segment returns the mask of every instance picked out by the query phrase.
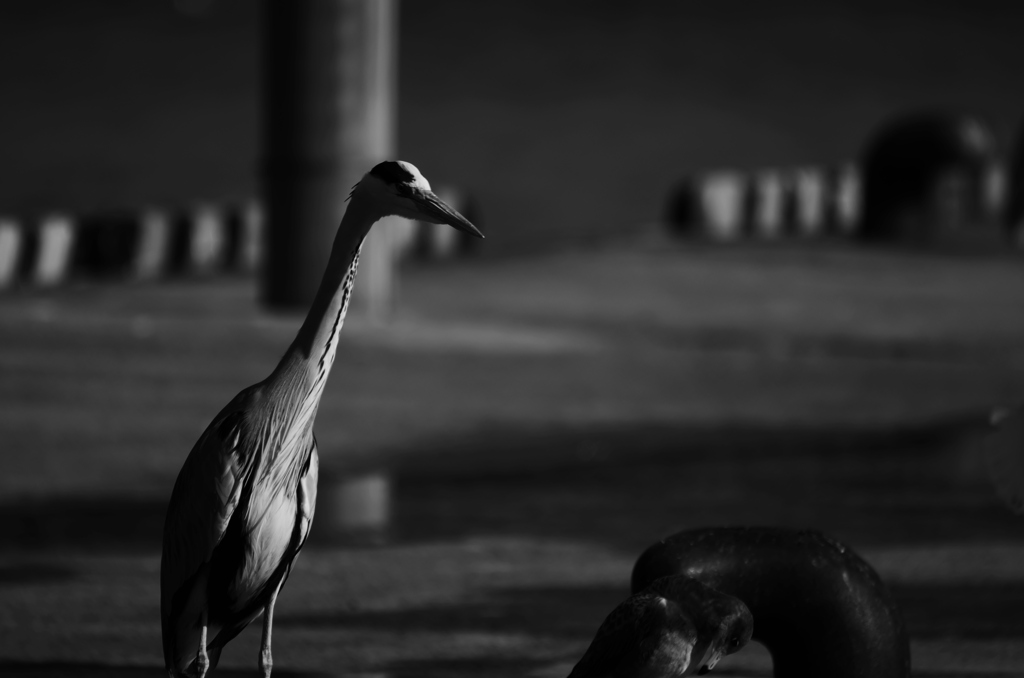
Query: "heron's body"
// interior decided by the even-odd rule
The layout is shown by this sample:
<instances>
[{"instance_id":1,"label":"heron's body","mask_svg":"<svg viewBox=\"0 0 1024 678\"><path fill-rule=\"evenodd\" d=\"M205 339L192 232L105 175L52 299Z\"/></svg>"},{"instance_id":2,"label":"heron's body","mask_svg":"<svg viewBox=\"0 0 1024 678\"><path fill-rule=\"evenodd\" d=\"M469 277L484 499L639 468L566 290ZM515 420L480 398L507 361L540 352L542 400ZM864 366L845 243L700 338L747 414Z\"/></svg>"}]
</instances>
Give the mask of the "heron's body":
<instances>
[{"instance_id":1,"label":"heron's body","mask_svg":"<svg viewBox=\"0 0 1024 678\"><path fill-rule=\"evenodd\" d=\"M320 288L303 325L273 373L263 381L241 391L212 421L187 457L174 486L165 522L161 577L161 610L165 664L171 676L202 675L217 664L221 648L257 617L265 615L260 663L264 677L271 672L270 636L274 603L295 559L308 536L315 508L318 461L313 426L319 402L333 363L358 264L360 246L372 223L391 213L450 225L479 236L473 225L437 199L420 173L408 163L386 162L377 166L356 186L338 232Z\"/></svg>"},{"instance_id":2,"label":"heron's body","mask_svg":"<svg viewBox=\"0 0 1024 678\"><path fill-rule=\"evenodd\" d=\"M205 608L210 666L216 666L221 648L261 613L286 580L293 561L308 536L315 505L318 464L316 445L310 425L286 444L288 424L282 426L272 405L271 387L264 383L243 390L214 420L190 454L176 484L166 522L162 576L165 660L183 671L194 663L201 636ZM209 532L202 546L214 543L213 549L198 550L194 533L206 522ZM207 481L202 494L195 489L203 480Z\"/></svg>"}]
</instances>

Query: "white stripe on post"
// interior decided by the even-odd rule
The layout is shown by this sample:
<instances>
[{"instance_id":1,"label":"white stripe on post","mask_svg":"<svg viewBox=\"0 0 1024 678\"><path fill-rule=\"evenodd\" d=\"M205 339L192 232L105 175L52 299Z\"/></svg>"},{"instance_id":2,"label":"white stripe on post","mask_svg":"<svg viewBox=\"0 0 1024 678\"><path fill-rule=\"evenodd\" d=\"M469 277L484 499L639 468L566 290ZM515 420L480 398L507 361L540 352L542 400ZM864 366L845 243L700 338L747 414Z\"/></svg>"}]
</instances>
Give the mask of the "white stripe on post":
<instances>
[{"instance_id":1,"label":"white stripe on post","mask_svg":"<svg viewBox=\"0 0 1024 678\"><path fill-rule=\"evenodd\" d=\"M860 178L857 168L853 164L848 164L841 169L836 183L835 192L836 219L840 233L846 235L852 235L857 227L861 212L861 204L862 200Z\"/></svg>"},{"instance_id":2,"label":"white stripe on post","mask_svg":"<svg viewBox=\"0 0 1024 678\"><path fill-rule=\"evenodd\" d=\"M826 183L824 174L820 169L812 167L806 167L795 170L795 191L797 224L800 234L807 236L821 235L824 226L825 216Z\"/></svg>"},{"instance_id":3,"label":"white stripe on post","mask_svg":"<svg viewBox=\"0 0 1024 678\"><path fill-rule=\"evenodd\" d=\"M255 271L261 266L263 246L263 234L265 226L265 217L263 207L259 201L253 200L246 203L242 213L241 254L241 264L244 271Z\"/></svg>"},{"instance_id":4,"label":"white stripe on post","mask_svg":"<svg viewBox=\"0 0 1024 678\"><path fill-rule=\"evenodd\" d=\"M742 233L744 200L747 189L747 178L737 172L723 171L706 174L700 182L700 201L705 229L713 239L726 241L737 239Z\"/></svg>"},{"instance_id":5,"label":"white stripe on post","mask_svg":"<svg viewBox=\"0 0 1024 678\"><path fill-rule=\"evenodd\" d=\"M189 262L193 271L203 273L214 271L222 261L226 242L226 236L223 216L218 208L212 205L204 204L196 207L192 214L189 248Z\"/></svg>"},{"instance_id":6,"label":"white stripe on post","mask_svg":"<svg viewBox=\"0 0 1024 678\"><path fill-rule=\"evenodd\" d=\"M424 224L429 230L430 258L446 259L454 257L458 249L459 232L446 224ZM438 198L461 213L462 196L458 190L450 187L440 187L437 192Z\"/></svg>"},{"instance_id":7,"label":"white stripe on post","mask_svg":"<svg viewBox=\"0 0 1024 678\"><path fill-rule=\"evenodd\" d=\"M408 259L415 246L417 231L421 226L419 222L401 217L396 217L391 225L393 242L393 255L396 261Z\"/></svg>"},{"instance_id":8,"label":"white stripe on post","mask_svg":"<svg viewBox=\"0 0 1024 678\"><path fill-rule=\"evenodd\" d=\"M33 278L34 282L42 286L50 286L58 284L67 277L75 234L73 221L70 216L59 214L53 214L46 217L40 225L39 236L39 246Z\"/></svg>"},{"instance_id":9,"label":"white stripe on post","mask_svg":"<svg viewBox=\"0 0 1024 678\"><path fill-rule=\"evenodd\" d=\"M788 179L780 170L768 169L760 172L756 175L755 182L756 200L754 212L754 223L757 234L762 238L775 239L782 235L784 224L784 200L788 185Z\"/></svg>"},{"instance_id":10,"label":"white stripe on post","mask_svg":"<svg viewBox=\"0 0 1024 678\"><path fill-rule=\"evenodd\" d=\"M1003 164L999 162L991 162L984 171L982 193L982 209L986 218L997 219L1002 214L1006 204L1008 187L1007 173Z\"/></svg>"},{"instance_id":11,"label":"white stripe on post","mask_svg":"<svg viewBox=\"0 0 1024 678\"><path fill-rule=\"evenodd\" d=\"M0 288L7 287L13 283L16 277L22 245L23 235L18 223L12 219L0 219Z\"/></svg>"},{"instance_id":12,"label":"white stripe on post","mask_svg":"<svg viewBox=\"0 0 1024 678\"><path fill-rule=\"evenodd\" d=\"M140 232L133 265L135 278L145 280L157 278L164 272L170 248L170 231L171 227L169 214L161 210L153 208L145 210L140 216L139 225Z\"/></svg>"}]
</instances>

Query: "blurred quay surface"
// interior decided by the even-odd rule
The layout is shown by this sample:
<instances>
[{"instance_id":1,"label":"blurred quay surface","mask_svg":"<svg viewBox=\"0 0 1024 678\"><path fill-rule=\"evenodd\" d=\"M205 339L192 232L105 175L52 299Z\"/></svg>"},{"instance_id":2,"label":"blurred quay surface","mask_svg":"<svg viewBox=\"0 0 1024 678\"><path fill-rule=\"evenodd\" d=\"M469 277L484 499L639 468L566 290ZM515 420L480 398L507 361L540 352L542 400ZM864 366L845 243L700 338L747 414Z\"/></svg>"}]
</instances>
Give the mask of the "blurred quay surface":
<instances>
[{"instance_id":1,"label":"blurred quay surface","mask_svg":"<svg viewBox=\"0 0 1024 678\"><path fill-rule=\"evenodd\" d=\"M322 458L321 499L311 540L279 605L276 662L284 675L566 675L606 613L628 594L628 572L642 548L670 532L705 525L762 524L818 528L849 543L877 567L908 618L916 676L1008 676L1024 662L1024 634L1016 612L1024 599L1024 525L999 504L975 444L993 404L1020 401L1024 370L1024 272L1016 260L815 249L696 248L660 243L411 270L402 278L399 315L388 325L350 322L316 423ZM0 300L0 433L0 665L5 675L154 675L159 664L157 563L164 506L177 469L212 412L241 386L264 377L292 337L300 319L261 313L250 281L225 279L130 286L73 285L55 293L14 293ZM724 662L722 675L770 676L770 658L755 645ZM251 666L259 635L248 631L224 655L227 671Z\"/></svg>"}]
</instances>

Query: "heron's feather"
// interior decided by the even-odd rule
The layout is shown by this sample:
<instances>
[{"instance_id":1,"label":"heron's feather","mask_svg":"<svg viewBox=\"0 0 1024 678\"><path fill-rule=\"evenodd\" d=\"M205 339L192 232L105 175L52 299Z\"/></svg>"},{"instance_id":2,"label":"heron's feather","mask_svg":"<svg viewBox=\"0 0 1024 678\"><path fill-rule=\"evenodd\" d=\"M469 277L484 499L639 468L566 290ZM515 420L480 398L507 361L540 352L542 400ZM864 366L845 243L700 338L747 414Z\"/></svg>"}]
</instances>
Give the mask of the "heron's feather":
<instances>
[{"instance_id":1,"label":"heron's feather","mask_svg":"<svg viewBox=\"0 0 1024 678\"><path fill-rule=\"evenodd\" d=\"M300 549L308 537L315 510L317 491L319 464L316 441L314 436L310 456L305 471L299 481L298 511L299 547Z\"/></svg>"},{"instance_id":2,"label":"heron's feather","mask_svg":"<svg viewBox=\"0 0 1024 678\"><path fill-rule=\"evenodd\" d=\"M178 661L180 649L192 634L189 629L198 629L198 618L206 604L206 584L207 566L214 550L225 534L227 527L241 500L246 478L251 475L254 464L254 455L247 453L240 433L244 415L238 404L243 392L214 419L192 449L178 475L168 508L164 529L161 569L161 614L163 625L165 659L169 665Z\"/></svg>"}]
</instances>

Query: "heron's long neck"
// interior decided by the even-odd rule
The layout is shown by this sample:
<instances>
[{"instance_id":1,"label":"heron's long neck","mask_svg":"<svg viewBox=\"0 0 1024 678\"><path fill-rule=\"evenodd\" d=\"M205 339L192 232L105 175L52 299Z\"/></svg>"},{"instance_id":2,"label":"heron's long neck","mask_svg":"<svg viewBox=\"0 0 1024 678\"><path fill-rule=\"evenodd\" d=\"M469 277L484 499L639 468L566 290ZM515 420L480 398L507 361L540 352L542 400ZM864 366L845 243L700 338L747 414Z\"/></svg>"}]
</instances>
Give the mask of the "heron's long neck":
<instances>
[{"instance_id":1,"label":"heron's long neck","mask_svg":"<svg viewBox=\"0 0 1024 678\"><path fill-rule=\"evenodd\" d=\"M351 199L337 232L325 273L311 307L297 335L270 379L283 387L303 391L296 394L315 410L335 357L339 334L347 311L363 240L372 225L381 216L356 194Z\"/></svg>"}]
</instances>

